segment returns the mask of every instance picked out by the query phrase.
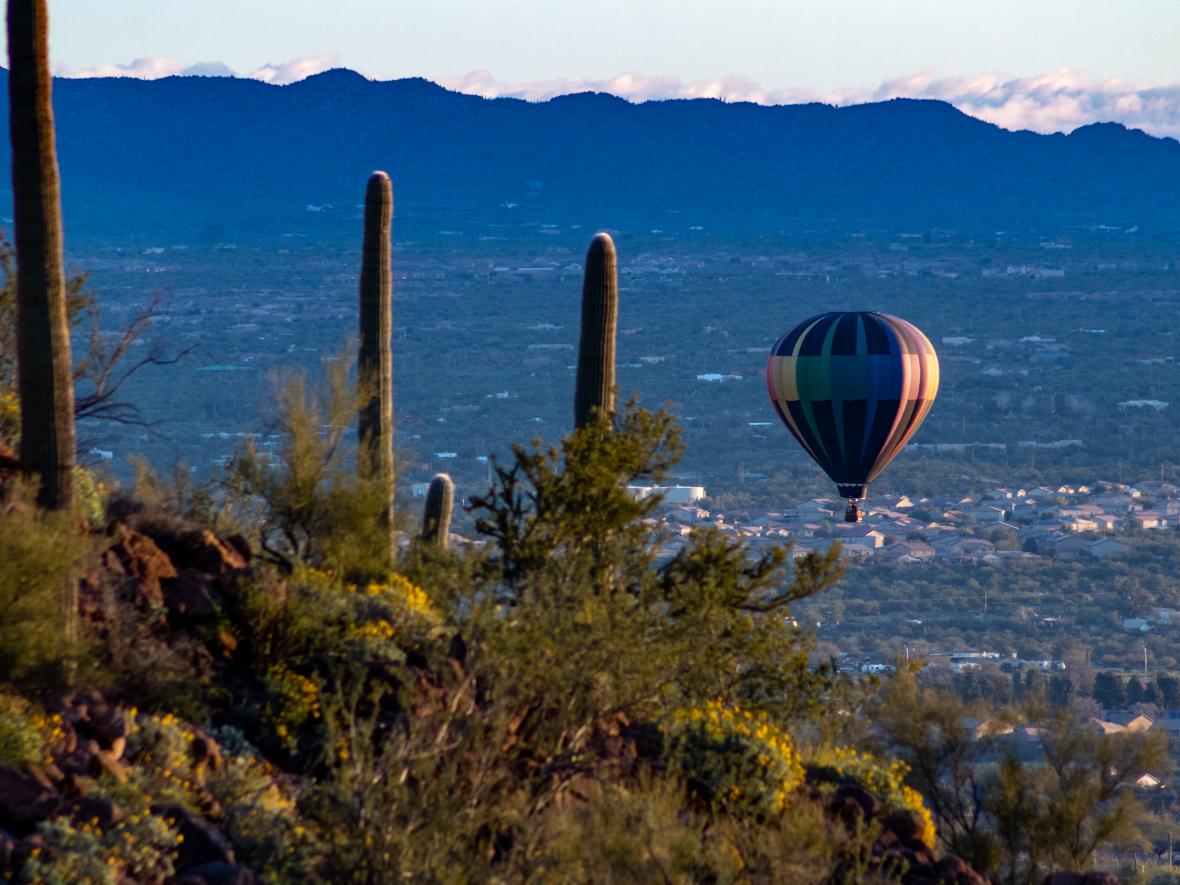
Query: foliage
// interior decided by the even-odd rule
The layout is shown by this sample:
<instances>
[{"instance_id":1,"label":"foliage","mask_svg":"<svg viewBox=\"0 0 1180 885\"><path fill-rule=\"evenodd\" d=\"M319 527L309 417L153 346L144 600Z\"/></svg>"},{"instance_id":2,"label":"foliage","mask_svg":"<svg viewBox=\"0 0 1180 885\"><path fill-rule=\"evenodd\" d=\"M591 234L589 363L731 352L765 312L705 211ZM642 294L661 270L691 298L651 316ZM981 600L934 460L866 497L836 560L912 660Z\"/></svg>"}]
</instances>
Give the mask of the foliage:
<instances>
[{"instance_id":1,"label":"foliage","mask_svg":"<svg viewBox=\"0 0 1180 885\"><path fill-rule=\"evenodd\" d=\"M29 489L13 484L0 499L0 682L30 681L51 682L61 678L66 661L79 650L62 641L63 632L68 632L67 617L80 567L92 544L74 530L72 514L47 512L34 507Z\"/></svg>"},{"instance_id":2,"label":"foliage","mask_svg":"<svg viewBox=\"0 0 1180 885\"><path fill-rule=\"evenodd\" d=\"M756 714L715 700L702 707L678 711L672 716L667 731L669 754L692 790L706 802L762 816L778 815L786 807L791 793L802 781L804 772L791 736L770 723L766 714Z\"/></svg>"},{"instance_id":3,"label":"foliage","mask_svg":"<svg viewBox=\"0 0 1180 885\"><path fill-rule=\"evenodd\" d=\"M465 555L415 544L404 563L420 591L399 590L408 614L390 625L410 660L440 660L412 698L413 710L388 718L397 709L379 697L379 687L336 671L327 681L335 687L325 710L325 756L336 774L308 803L326 835L332 868L353 870L358 881L409 873L439 880L478 876L490 860L511 869L533 857L533 840L582 779L598 777L602 741L632 719L656 721L678 709L706 705L720 686L742 701L741 719L755 768L759 749L772 753L769 814L800 779L785 716L821 718L838 682L830 672L810 670L807 637L789 626L784 615L789 603L827 586L836 576L834 557L801 558L793 580L784 575L785 556L779 550L759 557L713 533L703 533L672 558L657 562L658 537L646 519L655 504L631 496L625 486L642 478L660 479L679 453L675 428L669 416L631 408L614 419L603 414L553 448L517 447L511 466L496 465L496 485L470 504L480 530L491 542L483 552ZM684 714L682 735L688 738L691 714ZM366 588L364 594L380 600L387 593Z\"/></svg>"},{"instance_id":4,"label":"foliage","mask_svg":"<svg viewBox=\"0 0 1180 885\"><path fill-rule=\"evenodd\" d=\"M644 479L658 482L679 455L679 438L670 415L628 407L616 420L600 414L592 424L567 437L561 448L517 447L511 468L496 465L496 484L488 495L471 500L477 527L492 543L481 577L487 588L458 603L457 610L479 639L495 646L502 678L525 706L555 702L568 714L589 721L618 709L650 716L724 696L751 708L818 715L820 701L837 682L827 670L813 672L806 662L810 639L787 626L786 606L829 587L839 575L836 552L799 558L791 581L784 576L786 553L781 548L757 555L711 531L696 532L674 555L657 562L657 546L665 540L648 519L659 500L637 500L626 487Z\"/></svg>"},{"instance_id":5,"label":"foliage","mask_svg":"<svg viewBox=\"0 0 1180 885\"><path fill-rule=\"evenodd\" d=\"M868 857L871 838L829 826L819 804L796 802L789 813L756 822L741 818L715 817L684 807L685 785L673 779L642 779L632 786L610 785L596 798L552 808L530 829L530 851L518 862L519 878L526 880L584 882L620 881L723 882L768 882L815 883L875 881L855 859Z\"/></svg>"},{"instance_id":6,"label":"foliage","mask_svg":"<svg viewBox=\"0 0 1180 885\"><path fill-rule=\"evenodd\" d=\"M911 770L908 765L899 759L886 761L869 752L859 751L855 748L825 745L808 756L807 763L809 771L827 778L844 782L853 780L895 809L909 811L915 815L920 823L920 839L928 848L935 848L936 829L932 815L921 794L904 781Z\"/></svg>"},{"instance_id":7,"label":"foliage","mask_svg":"<svg viewBox=\"0 0 1180 885\"><path fill-rule=\"evenodd\" d=\"M46 736L44 732L53 728L54 724L45 717L33 711L29 702L18 696L0 694L0 764L16 765L25 764L39 764L44 761L46 753Z\"/></svg>"},{"instance_id":8,"label":"foliage","mask_svg":"<svg viewBox=\"0 0 1180 885\"><path fill-rule=\"evenodd\" d=\"M1038 882L1049 870L1087 870L1099 848L1131 846L1139 841L1137 822L1143 810L1131 784L1144 771L1160 771L1166 765L1165 744L1157 732L1130 732L1108 735L1087 727L1064 711L1051 714L1036 709L980 722L957 696L919 685L911 672L903 670L891 683L874 710L874 719L888 747L910 767L910 782L926 797L942 843L984 873L1007 883ZM1033 722L1033 742L1021 741L1012 724L1021 721Z\"/></svg>"},{"instance_id":9,"label":"foliage","mask_svg":"<svg viewBox=\"0 0 1180 885\"><path fill-rule=\"evenodd\" d=\"M389 503L379 478L368 478L368 470L357 473L347 469L346 435L356 412L356 395L348 381L348 363L341 358L327 363L328 389L310 392L302 375L280 382L276 395L275 429L284 442L276 457L249 440L231 462L226 482L231 504L244 524L255 526L258 546L267 557L289 572L301 564L324 568L350 576L369 576L387 571L384 541L389 526L383 519Z\"/></svg>"}]
</instances>

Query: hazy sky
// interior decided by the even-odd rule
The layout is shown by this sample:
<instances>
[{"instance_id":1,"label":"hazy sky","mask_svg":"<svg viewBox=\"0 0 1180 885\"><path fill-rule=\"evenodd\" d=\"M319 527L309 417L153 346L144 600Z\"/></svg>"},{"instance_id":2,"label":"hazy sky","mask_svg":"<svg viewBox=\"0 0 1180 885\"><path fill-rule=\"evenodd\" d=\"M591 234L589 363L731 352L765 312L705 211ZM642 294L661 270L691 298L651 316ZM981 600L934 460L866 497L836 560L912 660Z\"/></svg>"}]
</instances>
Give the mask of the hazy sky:
<instances>
[{"instance_id":1,"label":"hazy sky","mask_svg":"<svg viewBox=\"0 0 1180 885\"><path fill-rule=\"evenodd\" d=\"M841 104L903 96L942 98L969 113L1007 127L1063 132L1097 120L1115 120L1160 135L1180 136L1180 0L650 0L226 0L51 0L51 53L58 73L73 76L163 76L187 73L238 73L281 85L336 65L350 67L376 80L418 75L470 93L538 98L593 88L636 100L678 96L779 103L816 99Z\"/></svg>"},{"instance_id":2,"label":"hazy sky","mask_svg":"<svg viewBox=\"0 0 1180 885\"><path fill-rule=\"evenodd\" d=\"M53 58L58 64L75 68L130 61L143 56L163 56L192 62L217 60L240 72L302 56L329 54L375 78L421 75L436 78L482 69L505 81L611 77L625 71L676 75L689 81L739 74L770 88L833 89L867 85L929 68L953 76L997 71L1023 77L1067 67L1148 84L1180 82L1180 4L1175 0L714 0L324 0L51 0Z\"/></svg>"}]
</instances>

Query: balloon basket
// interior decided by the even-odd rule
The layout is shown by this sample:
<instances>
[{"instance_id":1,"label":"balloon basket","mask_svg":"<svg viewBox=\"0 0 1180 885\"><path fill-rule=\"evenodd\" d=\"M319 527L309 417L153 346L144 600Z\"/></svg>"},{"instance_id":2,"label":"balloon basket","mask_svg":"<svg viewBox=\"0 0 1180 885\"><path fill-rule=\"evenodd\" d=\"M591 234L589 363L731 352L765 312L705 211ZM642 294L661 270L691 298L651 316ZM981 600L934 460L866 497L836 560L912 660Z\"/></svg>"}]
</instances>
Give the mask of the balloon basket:
<instances>
[{"instance_id":1,"label":"balloon basket","mask_svg":"<svg viewBox=\"0 0 1180 885\"><path fill-rule=\"evenodd\" d=\"M843 520L847 523L856 523L860 521L861 514L855 499L848 499L848 503Z\"/></svg>"}]
</instances>

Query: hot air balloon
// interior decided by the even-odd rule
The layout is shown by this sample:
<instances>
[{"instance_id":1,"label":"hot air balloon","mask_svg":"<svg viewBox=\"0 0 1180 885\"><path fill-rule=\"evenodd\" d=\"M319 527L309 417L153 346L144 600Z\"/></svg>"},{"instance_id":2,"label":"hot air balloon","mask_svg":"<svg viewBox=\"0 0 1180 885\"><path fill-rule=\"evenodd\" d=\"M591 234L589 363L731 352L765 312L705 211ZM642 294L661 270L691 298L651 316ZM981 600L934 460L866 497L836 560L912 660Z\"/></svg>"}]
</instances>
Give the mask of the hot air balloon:
<instances>
[{"instance_id":1,"label":"hot air balloon","mask_svg":"<svg viewBox=\"0 0 1180 885\"><path fill-rule=\"evenodd\" d=\"M858 500L865 499L869 485L915 433L930 410L938 389L939 365L935 350L924 334L905 320L877 312L829 312L806 320L781 337L771 351L766 370L768 391L776 412L798 442L836 484L841 496L849 500L844 519L853 523L859 519Z\"/></svg>"}]
</instances>

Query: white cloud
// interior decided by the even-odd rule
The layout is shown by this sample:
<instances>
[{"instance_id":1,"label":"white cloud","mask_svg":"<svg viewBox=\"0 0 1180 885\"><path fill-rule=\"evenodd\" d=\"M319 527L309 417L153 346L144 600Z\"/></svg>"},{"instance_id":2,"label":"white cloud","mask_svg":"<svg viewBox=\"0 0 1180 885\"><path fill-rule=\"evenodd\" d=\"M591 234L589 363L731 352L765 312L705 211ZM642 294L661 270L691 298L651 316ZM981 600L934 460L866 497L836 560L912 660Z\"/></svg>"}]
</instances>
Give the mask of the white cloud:
<instances>
[{"instance_id":1,"label":"white cloud","mask_svg":"<svg viewBox=\"0 0 1180 885\"><path fill-rule=\"evenodd\" d=\"M475 71L461 76L442 78L439 83L454 90L490 97L509 96L536 101L571 92L593 91L610 93L632 101L657 99L706 97L763 104L782 104L816 100L843 105L903 97L939 99L950 103L968 114L1010 129L1029 129L1040 132L1071 131L1079 126L1098 121L1114 121L1158 135L1180 137L1180 83L1148 88L1137 87L1117 79L1099 80L1072 69L1062 69L1031 78L1007 78L994 72L968 77L943 77L930 70L887 81L876 87L819 92L797 89L767 89L749 79L735 76L706 81L685 81L673 76L653 76L632 72L609 79L567 79L521 83L501 83L486 71Z\"/></svg>"},{"instance_id":2,"label":"white cloud","mask_svg":"<svg viewBox=\"0 0 1180 885\"><path fill-rule=\"evenodd\" d=\"M815 99L814 93L799 89L767 89L747 78L734 75L707 81L686 82L672 75L655 76L631 71L608 79L567 78L511 84L498 82L488 70L478 70L459 76L441 78L437 81L448 89L489 97L514 97L532 101L540 101L560 95L581 92L599 92L612 94L634 102L672 98L712 98L730 101L747 101L763 104L786 104Z\"/></svg>"},{"instance_id":3,"label":"white cloud","mask_svg":"<svg viewBox=\"0 0 1180 885\"><path fill-rule=\"evenodd\" d=\"M1006 78L994 73L971 77L941 77L932 72L923 72L883 83L875 89L834 92L823 96L824 100L840 104L882 100L897 97L935 98L950 102L965 113L1010 129L1028 129L1040 132L1070 131L1079 126L1098 121L1114 121L1158 135L1180 137L1180 83L1148 88L1138 87L1116 78L1100 80L1073 69L1064 68L1031 78Z\"/></svg>"},{"instance_id":4,"label":"white cloud","mask_svg":"<svg viewBox=\"0 0 1180 885\"><path fill-rule=\"evenodd\" d=\"M233 76L234 72L226 65L218 61L202 62L191 64L163 57L137 58L128 64L114 64L74 69L58 66L55 75L74 78L117 77L129 77L143 79L157 79L170 76Z\"/></svg>"},{"instance_id":5,"label":"white cloud","mask_svg":"<svg viewBox=\"0 0 1180 885\"><path fill-rule=\"evenodd\" d=\"M269 63L251 72L248 76L264 82L279 85L293 83L338 66L340 61L333 55L322 54L318 55L303 56L281 64Z\"/></svg>"},{"instance_id":6,"label":"white cloud","mask_svg":"<svg viewBox=\"0 0 1180 885\"><path fill-rule=\"evenodd\" d=\"M233 70L220 61L199 62L194 64L165 57L138 58L127 64L112 64L83 68L71 68L60 65L55 67L54 75L71 78L126 77L152 80L172 76L237 76ZM284 63L269 63L249 73L247 77L278 85L293 83L338 65L337 56L323 54L300 57Z\"/></svg>"}]
</instances>

